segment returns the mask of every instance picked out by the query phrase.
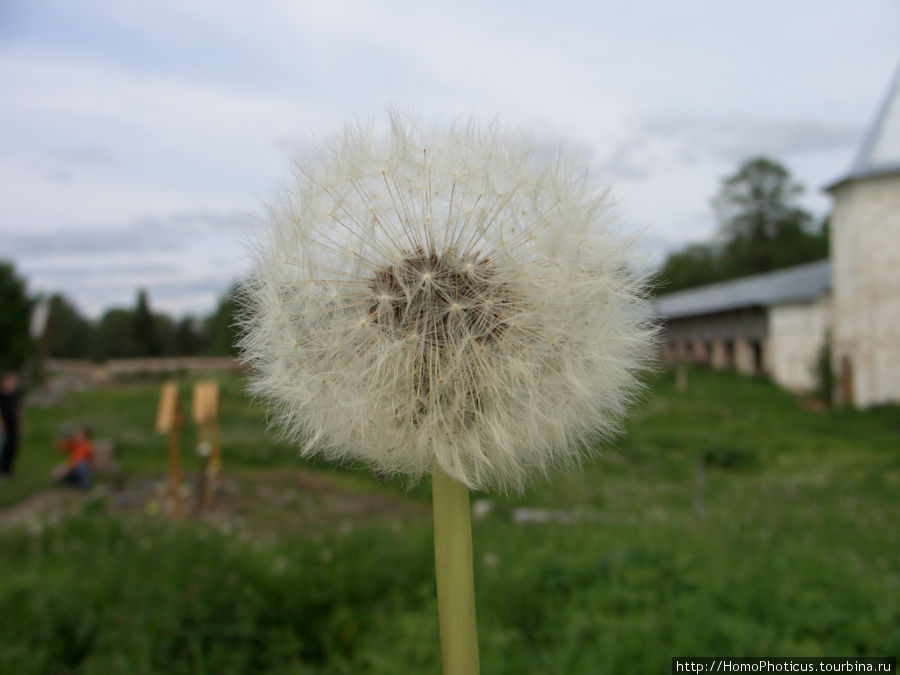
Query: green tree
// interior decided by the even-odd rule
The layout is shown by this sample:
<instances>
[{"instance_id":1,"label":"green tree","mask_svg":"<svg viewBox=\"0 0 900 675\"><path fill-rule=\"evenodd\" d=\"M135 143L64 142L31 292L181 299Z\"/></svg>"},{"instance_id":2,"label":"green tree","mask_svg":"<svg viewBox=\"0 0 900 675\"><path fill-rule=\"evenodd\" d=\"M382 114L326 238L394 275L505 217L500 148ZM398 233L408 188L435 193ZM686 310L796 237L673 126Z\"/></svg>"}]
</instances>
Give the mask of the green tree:
<instances>
[{"instance_id":1,"label":"green tree","mask_svg":"<svg viewBox=\"0 0 900 675\"><path fill-rule=\"evenodd\" d=\"M178 353L176 347L175 341L176 325L172 318L163 313L153 313L153 318L154 332L157 344L158 350L155 355L161 355L170 356Z\"/></svg>"},{"instance_id":2,"label":"green tree","mask_svg":"<svg viewBox=\"0 0 900 675\"><path fill-rule=\"evenodd\" d=\"M236 355L237 351L236 343L238 332L236 325L237 314L239 309L239 294L240 284L235 282L221 299L215 312L205 320L205 331L207 338L207 353L214 355Z\"/></svg>"},{"instance_id":3,"label":"green tree","mask_svg":"<svg viewBox=\"0 0 900 675\"><path fill-rule=\"evenodd\" d=\"M827 257L827 245L823 238L811 232L812 215L797 204L797 200L804 190L803 186L792 178L788 170L781 164L765 157L755 157L744 163L735 174L727 178L712 202L719 224L719 234L725 241L722 251L722 266L725 275L729 278L768 271Z\"/></svg>"},{"instance_id":4,"label":"green tree","mask_svg":"<svg viewBox=\"0 0 900 675\"><path fill-rule=\"evenodd\" d=\"M29 334L29 328L31 305L26 293L26 282L18 277L12 262L0 261L0 369L21 369L32 352L32 344Z\"/></svg>"},{"instance_id":5,"label":"green tree","mask_svg":"<svg viewBox=\"0 0 900 675\"><path fill-rule=\"evenodd\" d=\"M92 351L95 360L102 361L112 358L132 358L142 354L142 345L137 341L134 323L134 314L130 309L114 308L109 310L102 316L95 329Z\"/></svg>"},{"instance_id":6,"label":"green tree","mask_svg":"<svg viewBox=\"0 0 900 675\"><path fill-rule=\"evenodd\" d=\"M717 243L693 244L668 256L658 275L658 291L664 293L729 279L760 273L822 259L828 256L827 220L818 233L812 230L813 217L796 203L804 187L794 180L783 165L765 157L755 157L742 164L734 175L727 177L711 203L718 220Z\"/></svg>"},{"instance_id":7,"label":"green tree","mask_svg":"<svg viewBox=\"0 0 900 675\"><path fill-rule=\"evenodd\" d=\"M188 316L180 320L175 326L173 340L174 344L173 347L174 353L178 355L191 356L197 354L203 346L203 336L201 333L202 326L196 318Z\"/></svg>"},{"instance_id":8,"label":"green tree","mask_svg":"<svg viewBox=\"0 0 900 675\"><path fill-rule=\"evenodd\" d=\"M90 346L93 329L91 323L80 314L75 306L66 298L58 293L50 296L49 303L48 334L50 355L56 358L82 359L90 357Z\"/></svg>"},{"instance_id":9,"label":"green tree","mask_svg":"<svg viewBox=\"0 0 900 675\"><path fill-rule=\"evenodd\" d=\"M659 293L666 293L705 284L717 280L721 277L720 253L712 244L692 244L681 251L675 252L669 255L659 273Z\"/></svg>"},{"instance_id":10,"label":"green tree","mask_svg":"<svg viewBox=\"0 0 900 675\"><path fill-rule=\"evenodd\" d=\"M134 338L139 347L139 356L159 356L162 352L162 347L158 331L158 323L150 310L146 292L144 289L139 289L136 306L133 317L133 328Z\"/></svg>"}]
</instances>

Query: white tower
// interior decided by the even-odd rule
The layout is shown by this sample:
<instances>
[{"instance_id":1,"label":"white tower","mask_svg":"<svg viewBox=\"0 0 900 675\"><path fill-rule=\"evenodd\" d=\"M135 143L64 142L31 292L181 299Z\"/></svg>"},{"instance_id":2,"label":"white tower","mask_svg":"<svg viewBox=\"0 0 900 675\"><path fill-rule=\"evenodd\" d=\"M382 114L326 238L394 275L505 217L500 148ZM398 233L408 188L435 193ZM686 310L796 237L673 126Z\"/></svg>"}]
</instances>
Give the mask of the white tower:
<instances>
[{"instance_id":1,"label":"white tower","mask_svg":"<svg viewBox=\"0 0 900 675\"><path fill-rule=\"evenodd\" d=\"M847 176L827 187L834 201L830 224L833 304L832 309L832 347L835 371L839 379L838 402L864 408L876 404L900 401L900 68L898 68L887 95Z\"/></svg>"}]
</instances>

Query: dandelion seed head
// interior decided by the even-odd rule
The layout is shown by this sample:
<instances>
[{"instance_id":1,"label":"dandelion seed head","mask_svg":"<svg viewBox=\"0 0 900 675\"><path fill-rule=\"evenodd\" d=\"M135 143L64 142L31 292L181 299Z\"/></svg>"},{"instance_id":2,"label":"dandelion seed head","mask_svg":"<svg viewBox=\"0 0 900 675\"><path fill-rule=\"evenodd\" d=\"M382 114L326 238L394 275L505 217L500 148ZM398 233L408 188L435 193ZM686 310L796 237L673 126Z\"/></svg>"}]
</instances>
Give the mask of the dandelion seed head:
<instances>
[{"instance_id":1,"label":"dandelion seed head","mask_svg":"<svg viewBox=\"0 0 900 675\"><path fill-rule=\"evenodd\" d=\"M335 460L361 460L380 473L422 477L436 460L443 471L474 489L521 489L532 476L547 474L555 465L577 464L592 447L589 441L615 434L638 385L637 374L647 365L653 338L641 279L629 265L630 242L615 232L606 195L589 187L576 164L562 155L550 159L518 135L473 125L428 131L394 115L387 134L354 125L299 168L289 194L270 207L269 231L257 248L254 273L246 285L241 352L252 369L252 391L272 403L272 420L286 436L301 443L303 455L320 452Z\"/></svg>"}]
</instances>

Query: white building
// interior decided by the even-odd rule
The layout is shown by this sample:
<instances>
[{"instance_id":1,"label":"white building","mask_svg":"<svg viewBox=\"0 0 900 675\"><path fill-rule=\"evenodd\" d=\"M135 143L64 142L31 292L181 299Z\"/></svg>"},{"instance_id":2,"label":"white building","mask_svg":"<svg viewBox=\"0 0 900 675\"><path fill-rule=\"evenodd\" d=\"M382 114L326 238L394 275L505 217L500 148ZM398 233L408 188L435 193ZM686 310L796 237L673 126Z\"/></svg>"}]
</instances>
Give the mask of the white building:
<instances>
[{"instance_id":1,"label":"white building","mask_svg":"<svg viewBox=\"0 0 900 675\"><path fill-rule=\"evenodd\" d=\"M666 322L665 357L670 360L689 360L710 365L717 369L734 368L745 374L767 374L783 387L795 390L809 390L815 387L814 367L826 339L831 305L831 263L826 260L772 272L709 285L665 295L659 298L657 309Z\"/></svg>"},{"instance_id":2,"label":"white building","mask_svg":"<svg viewBox=\"0 0 900 675\"><path fill-rule=\"evenodd\" d=\"M862 407L900 401L900 68L847 176L826 188L833 198L830 259L782 270L660 296L657 308L667 327L664 356L671 360L688 359L721 368L733 367L744 373L764 373L785 388L801 391L814 389L816 363L828 335L832 342L832 367L838 378L837 402Z\"/></svg>"},{"instance_id":3,"label":"white building","mask_svg":"<svg viewBox=\"0 0 900 675\"><path fill-rule=\"evenodd\" d=\"M834 201L831 223L831 247L833 298L832 329L835 364L841 380L839 400L862 407L900 400L900 69L848 175L827 188Z\"/></svg>"}]
</instances>

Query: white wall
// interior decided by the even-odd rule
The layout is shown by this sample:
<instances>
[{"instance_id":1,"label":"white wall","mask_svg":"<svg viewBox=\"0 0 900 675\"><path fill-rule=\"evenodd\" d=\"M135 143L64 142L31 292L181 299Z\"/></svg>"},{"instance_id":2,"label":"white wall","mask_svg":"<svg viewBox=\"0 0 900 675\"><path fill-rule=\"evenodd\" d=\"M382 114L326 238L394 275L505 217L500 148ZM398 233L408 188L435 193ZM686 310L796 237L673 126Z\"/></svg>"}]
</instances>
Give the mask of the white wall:
<instances>
[{"instance_id":1,"label":"white wall","mask_svg":"<svg viewBox=\"0 0 900 675\"><path fill-rule=\"evenodd\" d=\"M840 374L845 356L852 365L853 403L861 408L875 404L900 401L900 172L892 175L856 179L838 186L832 193L835 203L831 218L831 245L833 304L833 353L836 372Z\"/></svg>"},{"instance_id":2,"label":"white wall","mask_svg":"<svg viewBox=\"0 0 900 675\"><path fill-rule=\"evenodd\" d=\"M808 392L814 390L817 385L815 373L815 366L823 346L830 321L830 297L824 296L810 301L779 304L769 308L769 318L768 363L770 375L775 382L784 388L800 392Z\"/></svg>"}]
</instances>

